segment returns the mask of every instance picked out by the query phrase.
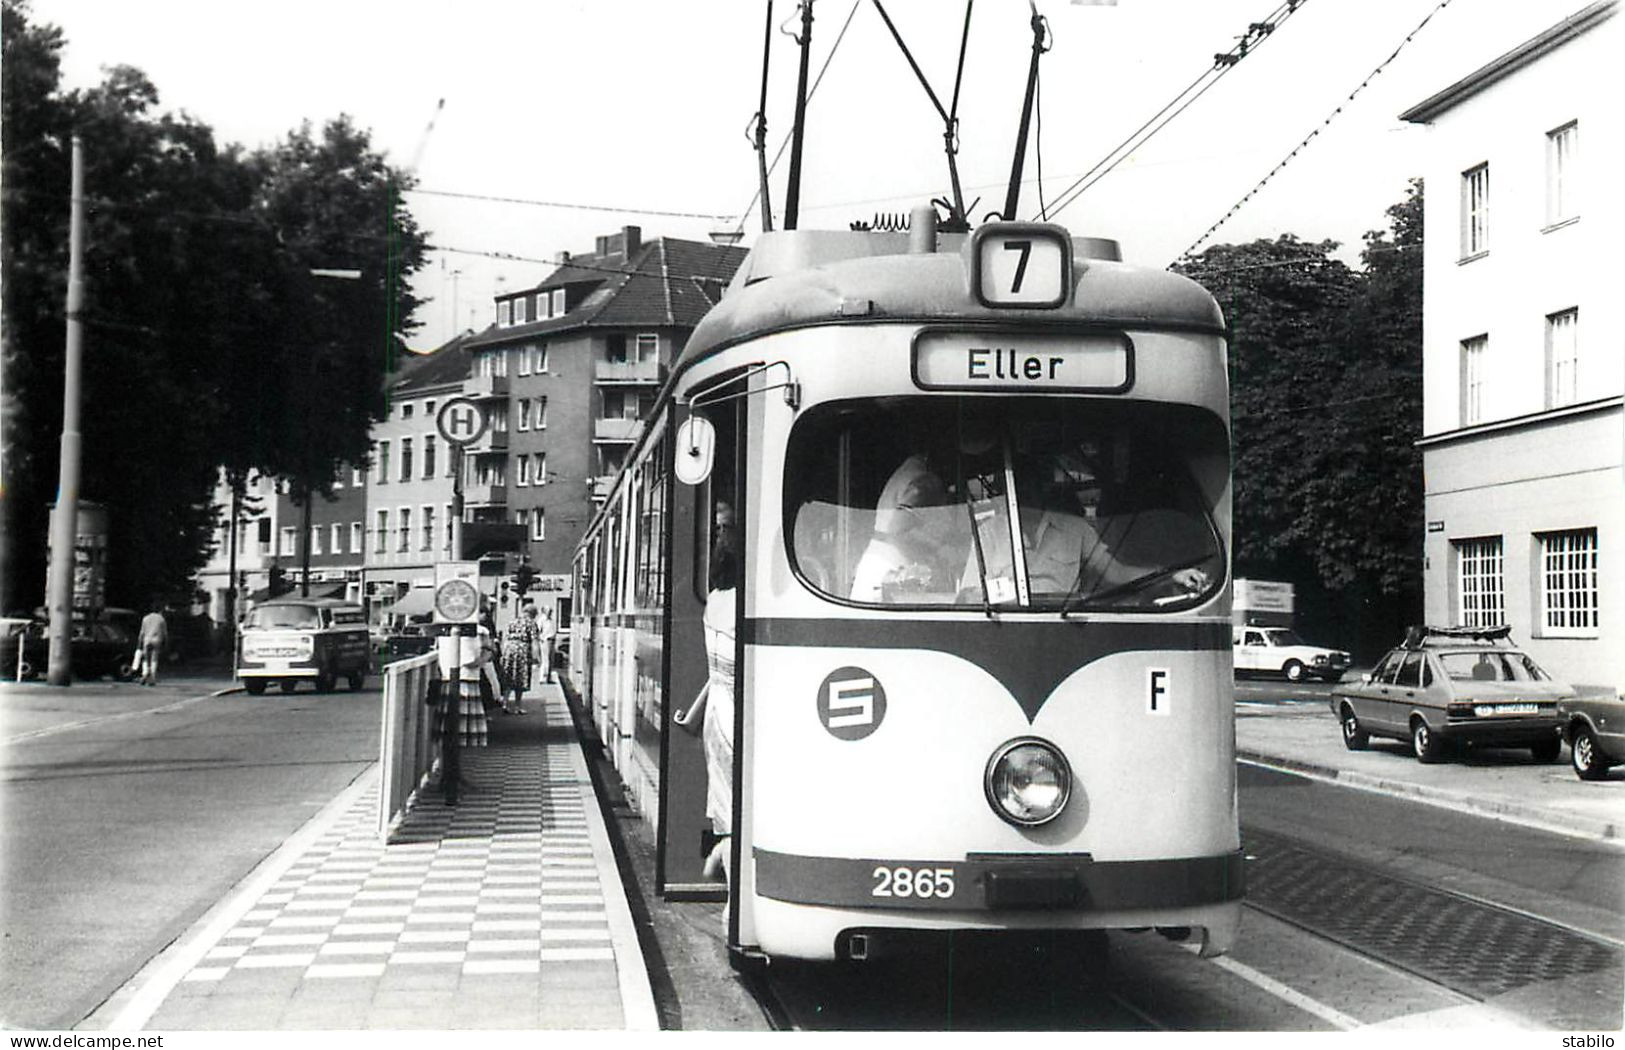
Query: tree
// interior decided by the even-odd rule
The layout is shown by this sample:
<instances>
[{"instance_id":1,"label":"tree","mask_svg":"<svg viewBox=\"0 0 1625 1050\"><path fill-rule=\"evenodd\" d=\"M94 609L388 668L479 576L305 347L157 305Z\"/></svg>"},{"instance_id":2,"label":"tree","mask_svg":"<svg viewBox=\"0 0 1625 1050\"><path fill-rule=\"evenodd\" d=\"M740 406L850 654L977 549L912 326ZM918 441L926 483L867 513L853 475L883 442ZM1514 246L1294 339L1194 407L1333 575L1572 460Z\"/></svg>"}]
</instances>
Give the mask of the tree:
<instances>
[{"instance_id":1,"label":"tree","mask_svg":"<svg viewBox=\"0 0 1625 1050\"><path fill-rule=\"evenodd\" d=\"M287 476L302 494L325 491L341 464L364 464L370 423L383 415L383 378L402 348L416 303L404 280L423 264L424 239L398 198L404 182L346 117L330 121L318 137L306 125L272 148L253 153L216 145L211 129L195 120L160 113L158 89L137 69L115 68L91 91L61 92L61 31L32 23L27 0L0 0L4 16L5 435L3 533L11 545L0 579L4 609L31 608L43 593L48 502L53 498L61 418L70 138L85 140L87 208L83 496L110 506L109 593L115 604L136 604L158 595L183 596L206 558L216 520L212 489L220 466L240 493L252 471ZM356 282L313 278L312 269L360 270Z\"/></svg>"},{"instance_id":2,"label":"tree","mask_svg":"<svg viewBox=\"0 0 1625 1050\"><path fill-rule=\"evenodd\" d=\"M1206 285L1220 301L1230 326L1234 464L1234 562L1237 575L1285 579L1297 583L1305 620L1367 650L1384 647L1420 609L1421 456L1414 446L1421 423L1421 185L1413 183L1406 199L1390 208L1391 230L1366 233L1361 272L1334 260L1335 242L1305 243L1293 237L1214 247L1176 267Z\"/></svg>"}]
</instances>

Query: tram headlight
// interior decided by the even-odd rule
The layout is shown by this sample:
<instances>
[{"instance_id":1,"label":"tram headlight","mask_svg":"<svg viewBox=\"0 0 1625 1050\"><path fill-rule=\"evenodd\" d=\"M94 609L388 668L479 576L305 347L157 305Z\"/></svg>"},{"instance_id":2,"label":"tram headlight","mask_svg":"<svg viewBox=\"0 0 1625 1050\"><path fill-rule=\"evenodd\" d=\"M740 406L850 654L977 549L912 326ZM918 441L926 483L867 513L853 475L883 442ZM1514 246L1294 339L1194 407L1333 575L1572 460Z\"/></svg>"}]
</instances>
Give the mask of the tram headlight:
<instances>
[{"instance_id":1,"label":"tram headlight","mask_svg":"<svg viewBox=\"0 0 1625 1050\"><path fill-rule=\"evenodd\" d=\"M1042 739L1027 737L1007 742L995 751L986 770L985 789L990 805L1002 819L1019 826L1037 826L1054 819L1066 805L1071 789L1071 772L1066 760L1057 748Z\"/></svg>"}]
</instances>

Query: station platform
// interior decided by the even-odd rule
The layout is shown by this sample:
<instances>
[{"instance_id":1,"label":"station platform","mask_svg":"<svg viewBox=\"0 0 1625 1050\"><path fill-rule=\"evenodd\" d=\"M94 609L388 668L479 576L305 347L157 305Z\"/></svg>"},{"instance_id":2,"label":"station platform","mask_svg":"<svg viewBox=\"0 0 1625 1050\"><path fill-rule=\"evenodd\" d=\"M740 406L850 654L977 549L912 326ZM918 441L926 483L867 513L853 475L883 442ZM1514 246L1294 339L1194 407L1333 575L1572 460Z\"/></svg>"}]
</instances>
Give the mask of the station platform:
<instances>
[{"instance_id":1,"label":"station platform","mask_svg":"<svg viewBox=\"0 0 1625 1050\"><path fill-rule=\"evenodd\" d=\"M445 806L437 787L424 792L386 844L378 838L378 769L375 765L260 865L185 935L151 962L98 1012L91 1025L120 1031L506 1029L657 1030L658 1019L633 920L573 721L556 683L527 698L525 716L493 715L488 747L464 750L461 804Z\"/></svg>"}]
</instances>

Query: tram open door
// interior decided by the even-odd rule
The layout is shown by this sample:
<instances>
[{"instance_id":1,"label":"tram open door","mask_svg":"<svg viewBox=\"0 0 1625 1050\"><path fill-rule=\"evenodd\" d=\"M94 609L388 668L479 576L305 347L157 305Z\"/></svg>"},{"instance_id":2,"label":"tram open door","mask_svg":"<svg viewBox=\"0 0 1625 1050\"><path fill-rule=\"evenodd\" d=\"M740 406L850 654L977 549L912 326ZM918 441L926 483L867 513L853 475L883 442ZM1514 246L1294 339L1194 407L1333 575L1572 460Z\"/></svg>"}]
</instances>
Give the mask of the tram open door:
<instances>
[{"instance_id":1,"label":"tram open door","mask_svg":"<svg viewBox=\"0 0 1625 1050\"><path fill-rule=\"evenodd\" d=\"M710 602L719 548L730 550L735 566L743 566L742 538L736 525L743 457L739 437L745 426L749 398L737 395L699 408L674 407L675 436L668 444L675 481L671 495L669 632L665 649L667 689L662 744L657 853L657 881L663 896L670 900L725 901L729 888L719 872L706 873L707 861L719 842L729 845L713 826L708 791L726 790L736 811L735 771L728 770L725 785L709 785L704 707L684 725L680 722L712 680L706 635L706 609ZM722 619L736 622L744 588L736 586L727 594L735 609ZM717 705L733 721L737 702ZM737 652L728 654L729 665L737 658Z\"/></svg>"}]
</instances>

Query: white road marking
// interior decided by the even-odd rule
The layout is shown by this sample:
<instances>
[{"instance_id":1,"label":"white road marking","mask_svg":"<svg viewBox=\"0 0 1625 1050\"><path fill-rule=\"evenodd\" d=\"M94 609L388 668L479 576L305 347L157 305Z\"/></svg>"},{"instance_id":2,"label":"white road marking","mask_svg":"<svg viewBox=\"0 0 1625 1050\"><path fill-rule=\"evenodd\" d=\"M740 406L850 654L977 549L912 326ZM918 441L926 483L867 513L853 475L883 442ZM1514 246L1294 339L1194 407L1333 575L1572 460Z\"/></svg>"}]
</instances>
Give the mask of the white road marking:
<instances>
[{"instance_id":1,"label":"white road marking","mask_svg":"<svg viewBox=\"0 0 1625 1050\"><path fill-rule=\"evenodd\" d=\"M1219 967L1262 990L1344 1031L1365 1027L1362 1022L1327 1005L1311 998L1272 978L1244 964L1225 956L1220 956L1209 960ZM1199 950L1198 946L1186 945L1186 949L1194 954Z\"/></svg>"}]
</instances>

